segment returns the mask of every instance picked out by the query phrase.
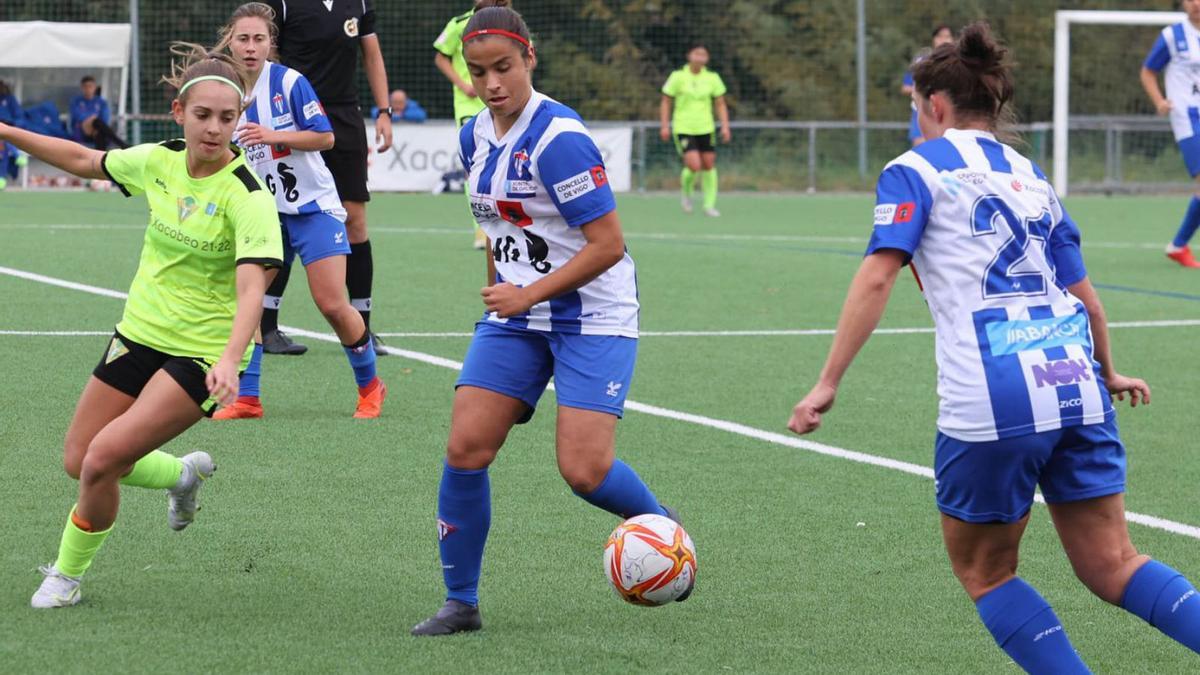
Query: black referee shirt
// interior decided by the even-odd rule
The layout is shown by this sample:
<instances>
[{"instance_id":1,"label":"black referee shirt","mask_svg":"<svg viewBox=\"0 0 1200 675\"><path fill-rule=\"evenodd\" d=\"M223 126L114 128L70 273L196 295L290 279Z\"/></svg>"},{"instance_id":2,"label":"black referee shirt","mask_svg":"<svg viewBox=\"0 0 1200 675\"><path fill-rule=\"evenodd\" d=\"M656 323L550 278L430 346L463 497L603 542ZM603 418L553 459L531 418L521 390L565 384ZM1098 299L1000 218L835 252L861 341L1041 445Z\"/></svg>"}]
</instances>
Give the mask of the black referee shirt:
<instances>
[{"instance_id":1,"label":"black referee shirt","mask_svg":"<svg viewBox=\"0 0 1200 675\"><path fill-rule=\"evenodd\" d=\"M279 29L279 57L282 64L297 70L310 81L322 103L327 105L358 104L357 73L360 38L375 34L375 13L372 0L265 0L276 12L275 21Z\"/></svg>"}]
</instances>

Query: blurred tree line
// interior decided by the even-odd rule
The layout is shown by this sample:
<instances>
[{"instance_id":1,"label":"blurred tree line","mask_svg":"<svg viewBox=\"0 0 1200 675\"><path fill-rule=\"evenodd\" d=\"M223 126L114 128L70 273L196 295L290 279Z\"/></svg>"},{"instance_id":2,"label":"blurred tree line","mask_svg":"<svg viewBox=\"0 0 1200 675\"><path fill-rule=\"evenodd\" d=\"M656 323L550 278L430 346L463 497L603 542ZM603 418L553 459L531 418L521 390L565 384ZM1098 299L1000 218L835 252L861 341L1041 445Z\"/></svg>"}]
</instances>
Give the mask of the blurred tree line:
<instances>
[{"instance_id":1,"label":"blurred tree line","mask_svg":"<svg viewBox=\"0 0 1200 675\"><path fill-rule=\"evenodd\" d=\"M734 118L760 120L848 120L856 118L855 3L850 0L513 0L533 31L540 59L535 86L575 108L587 119L656 119L660 86L671 70L682 66L687 47L702 42L712 51L711 67L725 77ZM1051 116L1054 10L1059 9L1177 10L1173 0L867 0L868 117L873 120L905 120L909 102L899 91L901 76L914 54L928 43L931 29L942 22L956 28L976 19L988 19L1012 50L1016 66L1018 112L1023 121L1048 120ZM470 8L472 0L374 0L379 17L378 31L392 86L404 88L435 117L451 116L451 87L434 68L432 43L449 18ZM1074 40L1075 51L1085 48L1089 59L1073 62L1075 112L1147 112L1135 72L1158 30L1121 28ZM217 28L238 3L229 1L140 0L143 111L164 112L166 99L156 80L166 69L167 46L172 39L213 43ZM129 0L1 0L0 20L128 21ZM366 82L359 74L364 106L370 104Z\"/></svg>"}]
</instances>

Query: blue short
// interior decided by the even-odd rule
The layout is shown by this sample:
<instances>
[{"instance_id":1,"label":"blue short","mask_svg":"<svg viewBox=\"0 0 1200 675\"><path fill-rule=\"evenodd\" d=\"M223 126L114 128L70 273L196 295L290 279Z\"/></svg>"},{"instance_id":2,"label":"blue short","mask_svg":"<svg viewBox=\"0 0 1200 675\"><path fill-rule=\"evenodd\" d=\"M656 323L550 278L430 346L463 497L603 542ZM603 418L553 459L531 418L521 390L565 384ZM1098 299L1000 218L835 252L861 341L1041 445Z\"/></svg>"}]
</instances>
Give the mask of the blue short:
<instances>
[{"instance_id":1,"label":"blue short","mask_svg":"<svg viewBox=\"0 0 1200 675\"><path fill-rule=\"evenodd\" d=\"M568 334L521 329L485 320L477 323L456 388L462 386L474 386L521 400L530 408L519 424L531 419L539 399L553 375L558 405L611 414L619 418L623 416L624 405L634 370L638 340L620 336Z\"/></svg>"},{"instance_id":2,"label":"blue short","mask_svg":"<svg viewBox=\"0 0 1200 675\"><path fill-rule=\"evenodd\" d=\"M923 136L923 135L918 123L918 112L915 107L912 110L908 135L908 139L910 143Z\"/></svg>"},{"instance_id":3,"label":"blue short","mask_svg":"<svg viewBox=\"0 0 1200 675\"><path fill-rule=\"evenodd\" d=\"M935 488L938 507L942 513L970 523L1012 523L1020 520L1031 508L1036 487L1040 486L1047 503L1075 502L1124 492L1126 471L1125 449L1120 439L1115 418L1102 423L1078 426L987 442L963 442L938 432L935 449Z\"/></svg>"},{"instance_id":4,"label":"blue short","mask_svg":"<svg viewBox=\"0 0 1200 675\"><path fill-rule=\"evenodd\" d=\"M1200 134L1197 134L1178 141L1177 143L1185 164L1190 175L1193 178L1200 174Z\"/></svg>"},{"instance_id":5,"label":"blue short","mask_svg":"<svg viewBox=\"0 0 1200 675\"><path fill-rule=\"evenodd\" d=\"M281 225L283 230L284 262L290 262L294 254L299 254L302 264L306 266L322 259L337 255L349 255L351 251L344 222L331 214L323 212L308 214L280 214Z\"/></svg>"}]
</instances>

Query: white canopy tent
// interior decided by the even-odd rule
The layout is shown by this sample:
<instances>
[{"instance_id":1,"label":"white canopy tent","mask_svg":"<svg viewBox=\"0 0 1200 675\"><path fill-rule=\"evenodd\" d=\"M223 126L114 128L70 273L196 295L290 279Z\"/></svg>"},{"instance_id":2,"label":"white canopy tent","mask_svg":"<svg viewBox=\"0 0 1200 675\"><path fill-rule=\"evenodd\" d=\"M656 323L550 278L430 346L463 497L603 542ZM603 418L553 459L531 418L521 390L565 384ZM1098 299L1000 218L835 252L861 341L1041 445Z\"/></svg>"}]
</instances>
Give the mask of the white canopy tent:
<instances>
[{"instance_id":1,"label":"white canopy tent","mask_svg":"<svg viewBox=\"0 0 1200 675\"><path fill-rule=\"evenodd\" d=\"M115 120L125 120L130 81L131 26L126 24L31 21L27 22L0 22L0 80L7 82L22 105L27 106L49 100L54 102L60 111L65 111L70 97L78 93L79 80L84 75L93 75L109 101Z\"/></svg>"}]
</instances>

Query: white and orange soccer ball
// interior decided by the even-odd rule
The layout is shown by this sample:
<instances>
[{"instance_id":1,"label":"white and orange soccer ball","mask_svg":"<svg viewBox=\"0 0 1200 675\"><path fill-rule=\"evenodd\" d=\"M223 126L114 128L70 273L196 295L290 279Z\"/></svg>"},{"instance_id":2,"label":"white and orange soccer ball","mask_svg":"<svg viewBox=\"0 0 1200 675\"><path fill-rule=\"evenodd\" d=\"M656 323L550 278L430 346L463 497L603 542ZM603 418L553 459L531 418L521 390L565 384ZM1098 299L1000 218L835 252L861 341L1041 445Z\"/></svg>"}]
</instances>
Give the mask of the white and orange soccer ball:
<instances>
[{"instance_id":1,"label":"white and orange soccer ball","mask_svg":"<svg viewBox=\"0 0 1200 675\"><path fill-rule=\"evenodd\" d=\"M695 550L692 540L682 527L669 518L658 515L641 515L624 521L610 535L604 551L604 563L606 575L616 593L629 603L646 606L660 606L686 597L694 587L697 564Z\"/></svg>"}]
</instances>

